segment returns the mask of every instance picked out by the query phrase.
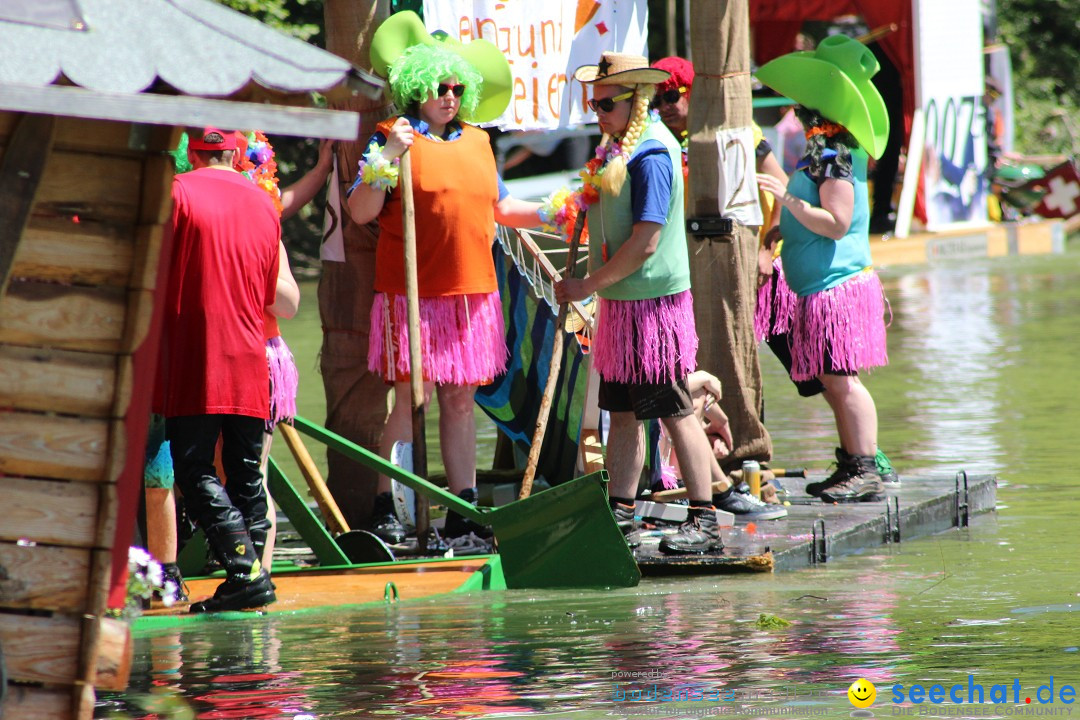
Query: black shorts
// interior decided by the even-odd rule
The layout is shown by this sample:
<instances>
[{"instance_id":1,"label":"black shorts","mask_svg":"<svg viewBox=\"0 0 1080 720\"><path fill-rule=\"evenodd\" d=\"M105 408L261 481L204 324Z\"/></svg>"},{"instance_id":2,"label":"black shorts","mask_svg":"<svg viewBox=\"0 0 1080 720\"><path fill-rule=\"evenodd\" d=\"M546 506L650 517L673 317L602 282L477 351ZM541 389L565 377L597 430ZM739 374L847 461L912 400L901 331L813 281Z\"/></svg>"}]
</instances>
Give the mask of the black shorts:
<instances>
[{"instance_id":1,"label":"black shorts","mask_svg":"<svg viewBox=\"0 0 1080 720\"><path fill-rule=\"evenodd\" d=\"M685 416L693 413L693 401L684 376L675 381L656 383L622 383L601 379L599 387L598 404L601 409L611 412L633 412L637 420L643 420Z\"/></svg>"},{"instance_id":2,"label":"black shorts","mask_svg":"<svg viewBox=\"0 0 1080 720\"><path fill-rule=\"evenodd\" d=\"M773 353L782 364L790 377L792 365L792 358L789 343L788 333L771 335L766 341ZM797 389L800 396L809 397L823 393L825 389L823 383L817 378L812 378L808 380L799 381L791 380ZM833 365L831 355L826 347L824 359L825 374L844 376L858 376L858 371L836 369Z\"/></svg>"}]
</instances>

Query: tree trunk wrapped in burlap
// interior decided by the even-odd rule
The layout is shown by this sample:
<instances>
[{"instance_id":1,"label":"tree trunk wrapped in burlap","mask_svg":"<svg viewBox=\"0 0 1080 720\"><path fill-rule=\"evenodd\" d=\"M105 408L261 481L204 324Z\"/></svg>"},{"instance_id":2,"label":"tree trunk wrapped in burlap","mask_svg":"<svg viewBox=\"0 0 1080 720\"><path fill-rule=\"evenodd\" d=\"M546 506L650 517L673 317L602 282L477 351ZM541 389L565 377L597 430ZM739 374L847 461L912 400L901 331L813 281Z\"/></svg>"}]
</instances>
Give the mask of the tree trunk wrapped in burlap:
<instances>
[{"instance_id":1,"label":"tree trunk wrapped in burlap","mask_svg":"<svg viewBox=\"0 0 1080 720\"><path fill-rule=\"evenodd\" d=\"M735 469L746 459L768 460L771 456L771 439L763 423L762 383L754 332L754 314L756 298L758 227L737 225L734 238L689 237L692 286L700 345L698 353L699 367L716 375L722 382L723 396L719 404L730 419L734 446L732 454L721 464L725 470ZM725 215L720 169L724 160L717 134L720 129L749 127L752 120L749 43L748 0L695 0L691 5L691 44L696 74L688 122L689 136L688 217ZM751 182L754 175L748 167L746 181ZM754 154L743 160L753 166ZM729 154L727 162L738 160Z\"/></svg>"},{"instance_id":2,"label":"tree trunk wrapped in burlap","mask_svg":"<svg viewBox=\"0 0 1080 720\"><path fill-rule=\"evenodd\" d=\"M335 144L342 206L331 209L342 224L346 262L323 261L318 293L319 307L324 335L319 359L327 405L326 428L377 453L388 411L387 398L389 388L381 378L367 370L370 311L374 293L375 248L378 240L378 223L359 225L351 221L343 205L346 191L354 180L358 162L377 123L390 115L390 101L359 96L333 104L332 109L360 112L361 124L357 142ZM324 15L328 50L363 68L369 68L369 44L376 28L390 13L389 0L325 0ZM377 473L329 450L327 484L350 527L367 527L376 490Z\"/></svg>"}]
</instances>

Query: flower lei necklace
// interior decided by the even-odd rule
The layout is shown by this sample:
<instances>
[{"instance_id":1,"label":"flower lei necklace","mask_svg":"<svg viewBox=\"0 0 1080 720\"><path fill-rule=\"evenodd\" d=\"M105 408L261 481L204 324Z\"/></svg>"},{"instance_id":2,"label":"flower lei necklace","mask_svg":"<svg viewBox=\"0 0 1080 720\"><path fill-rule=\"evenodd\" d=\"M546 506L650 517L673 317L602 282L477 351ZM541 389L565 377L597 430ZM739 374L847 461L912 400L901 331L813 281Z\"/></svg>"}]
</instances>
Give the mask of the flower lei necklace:
<instances>
[{"instance_id":1,"label":"flower lei necklace","mask_svg":"<svg viewBox=\"0 0 1080 720\"><path fill-rule=\"evenodd\" d=\"M613 141L605 145L601 145L596 148L595 156L589 160L579 174L583 182L581 189L576 191L564 188L555 191L545 199L539 212L544 230L561 235L569 242L573 233L578 214L599 200L600 180L610 161L622 154L621 142ZM588 241L588 228L583 228L579 242L585 245Z\"/></svg>"}]
</instances>

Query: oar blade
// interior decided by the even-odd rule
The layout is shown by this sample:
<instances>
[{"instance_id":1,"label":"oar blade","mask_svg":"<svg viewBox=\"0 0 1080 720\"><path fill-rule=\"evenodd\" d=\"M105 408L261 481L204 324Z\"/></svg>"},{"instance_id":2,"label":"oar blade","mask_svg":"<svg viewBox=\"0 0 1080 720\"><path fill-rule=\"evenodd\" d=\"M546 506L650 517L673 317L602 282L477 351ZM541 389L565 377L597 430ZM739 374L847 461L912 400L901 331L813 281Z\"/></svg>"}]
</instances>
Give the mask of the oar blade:
<instances>
[{"instance_id":1,"label":"oar blade","mask_svg":"<svg viewBox=\"0 0 1080 720\"><path fill-rule=\"evenodd\" d=\"M591 587L634 587L640 580L640 573L632 554L610 511L605 486L605 473L599 472L584 476L493 510L487 515L495 532L507 584L511 588Z\"/></svg>"}]
</instances>

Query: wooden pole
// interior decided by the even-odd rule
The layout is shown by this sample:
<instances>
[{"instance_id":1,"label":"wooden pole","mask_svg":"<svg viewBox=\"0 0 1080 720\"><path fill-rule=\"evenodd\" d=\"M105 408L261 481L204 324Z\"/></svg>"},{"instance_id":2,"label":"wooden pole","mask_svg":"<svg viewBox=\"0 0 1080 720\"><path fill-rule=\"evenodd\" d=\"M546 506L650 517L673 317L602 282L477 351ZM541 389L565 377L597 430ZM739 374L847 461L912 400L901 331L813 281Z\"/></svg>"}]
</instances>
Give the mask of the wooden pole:
<instances>
[{"instance_id":1,"label":"wooden pole","mask_svg":"<svg viewBox=\"0 0 1080 720\"><path fill-rule=\"evenodd\" d=\"M691 0L691 39L696 74L688 120L689 140L688 157L689 173L687 210L690 216L731 217L738 207L731 204L736 189L753 183L755 156L751 143L735 141L735 130L744 130L747 142L752 120L749 41L749 0ZM726 391L719 403L730 421L736 445L723 469L730 470L744 459L767 459L771 454L771 440L762 420L762 381L753 329L757 287L757 227L736 222L733 235L689 239L691 285L695 296L694 312L699 341L698 366L717 375Z\"/></svg>"},{"instance_id":2,"label":"wooden pole","mask_svg":"<svg viewBox=\"0 0 1080 720\"><path fill-rule=\"evenodd\" d=\"M282 422L277 426L302 473L315 500L331 532L336 535L350 532L350 527L342 515L336 502L330 493L318 468L296 430L289 423Z\"/></svg>"},{"instance_id":3,"label":"wooden pole","mask_svg":"<svg viewBox=\"0 0 1080 720\"><path fill-rule=\"evenodd\" d=\"M327 209L340 222L344 238L346 262L323 261L318 290L319 313L324 332L319 362L327 401L326 427L376 452L388 412L389 388L379 375L367 370L366 363L355 363L356 357L366 357L374 283L374 258L378 235L378 223L356 224L349 217L343 204ZM390 15L390 0L323 0L326 49L361 68L370 68L369 47L376 28ZM370 517L379 473L328 450L326 485L339 504L344 518L354 527L365 527ZM329 99L330 109L360 112L360 125L356 142L335 142L339 194L342 199L354 179L359 161L377 124L389 116L393 107L387 98L376 100L361 96Z\"/></svg>"},{"instance_id":4,"label":"wooden pole","mask_svg":"<svg viewBox=\"0 0 1080 720\"><path fill-rule=\"evenodd\" d=\"M552 353L549 364L549 371L542 398L530 447L527 464L518 499L523 499L530 496L549 417L554 391L559 379L563 353L566 320L569 308L569 302L560 306L555 325ZM563 278L573 277L586 215L586 210L581 210L577 216L568 251L566 267Z\"/></svg>"},{"instance_id":5,"label":"wooden pole","mask_svg":"<svg viewBox=\"0 0 1080 720\"><path fill-rule=\"evenodd\" d=\"M421 340L414 201L411 168L411 153L407 150L401 157L399 186L401 190L403 214L403 225L408 324L411 398L412 408L412 447L413 473L422 478L428 478ZM428 509L429 503L426 497L417 492L416 497L416 518L418 546L422 554L425 548L429 528Z\"/></svg>"}]
</instances>

